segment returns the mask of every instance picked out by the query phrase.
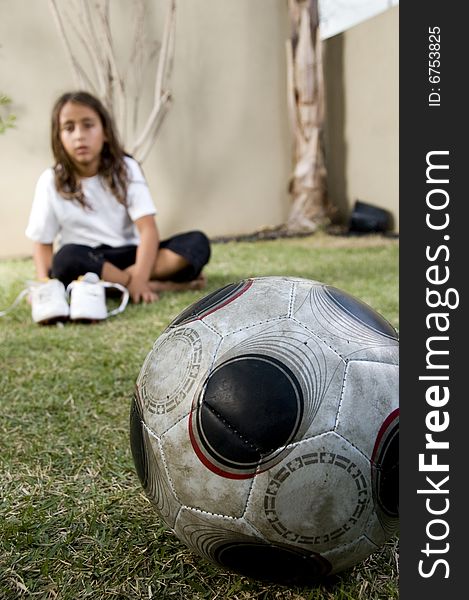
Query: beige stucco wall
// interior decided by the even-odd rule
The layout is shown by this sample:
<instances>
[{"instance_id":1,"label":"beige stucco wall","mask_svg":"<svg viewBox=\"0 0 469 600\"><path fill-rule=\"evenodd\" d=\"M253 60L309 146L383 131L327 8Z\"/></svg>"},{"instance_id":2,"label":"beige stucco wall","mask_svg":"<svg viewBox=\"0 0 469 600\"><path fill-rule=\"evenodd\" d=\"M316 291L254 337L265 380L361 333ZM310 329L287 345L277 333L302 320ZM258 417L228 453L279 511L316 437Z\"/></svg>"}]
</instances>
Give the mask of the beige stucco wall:
<instances>
[{"instance_id":1,"label":"beige stucco wall","mask_svg":"<svg viewBox=\"0 0 469 600\"><path fill-rule=\"evenodd\" d=\"M210 236L250 232L265 225L275 225L284 221L288 207L288 181L290 170L290 148L285 89L285 39L288 34L287 3L282 0L178 0L176 49L172 81L174 102L164 122L155 147L143 166L159 212L158 223L163 236L192 227L203 228ZM50 14L47 0L0 0L0 90L13 97L18 127L0 137L0 257L30 254L31 246L24 233L35 183L40 173L52 163L49 145L49 121L52 104L58 95L75 86L68 62ZM129 28L128 0L112 0L120 44L124 44ZM166 2L157 0L154 21L161 24ZM157 32L159 27L149 22L150 31Z\"/></svg>"},{"instance_id":2,"label":"beige stucco wall","mask_svg":"<svg viewBox=\"0 0 469 600\"><path fill-rule=\"evenodd\" d=\"M333 202L339 209L339 217L346 222L356 199L390 210L394 218L394 229L399 231L399 205L398 136L399 120L398 109L399 77L398 70L399 50L398 43L399 7L397 6L325 41L325 72L327 83L327 120L326 139L329 194Z\"/></svg>"},{"instance_id":3,"label":"beige stucco wall","mask_svg":"<svg viewBox=\"0 0 469 600\"><path fill-rule=\"evenodd\" d=\"M245 233L284 222L289 207L288 186L291 162L291 142L286 101L285 41L289 25L285 0L178 0L176 49L172 81L174 102L163 124L155 147L143 165L159 212L158 223L163 236L192 227L202 228L211 236ZM327 105L326 143L329 193L342 222L346 221L356 199L389 209L399 230L398 166L398 6L325 41L325 66ZM12 96L19 126L0 137L0 257L28 255L32 245L23 235L38 174L52 163L49 147L49 122L51 106L59 94L75 86L68 61L51 18L47 0L0 0L0 91ZM112 0L119 50L123 55L131 18L128 0ZM167 2L154 0L154 12L148 20L149 34L158 35Z\"/></svg>"}]
</instances>

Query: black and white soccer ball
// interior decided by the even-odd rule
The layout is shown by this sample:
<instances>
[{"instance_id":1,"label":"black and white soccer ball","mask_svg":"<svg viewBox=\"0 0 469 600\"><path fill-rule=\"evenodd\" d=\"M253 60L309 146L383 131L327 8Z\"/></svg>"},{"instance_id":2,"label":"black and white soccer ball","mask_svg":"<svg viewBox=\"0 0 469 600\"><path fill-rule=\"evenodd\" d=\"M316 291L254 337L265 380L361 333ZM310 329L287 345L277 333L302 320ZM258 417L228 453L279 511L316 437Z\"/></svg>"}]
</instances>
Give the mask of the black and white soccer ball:
<instances>
[{"instance_id":1,"label":"black and white soccer ball","mask_svg":"<svg viewBox=\"0 0 469 600\"><path fill-rule=\"evenodd\" d=\"M398 337L394 328L372 308L341 290L315 281L282 276L242 280L211 293L182 312L156 340L139 373L131 413L131 447L136 469L146 493L163 520L190 549L222 567L258 580L287 584L308 584L361 562L398 532Z\"/></svg>"}]
</instances>

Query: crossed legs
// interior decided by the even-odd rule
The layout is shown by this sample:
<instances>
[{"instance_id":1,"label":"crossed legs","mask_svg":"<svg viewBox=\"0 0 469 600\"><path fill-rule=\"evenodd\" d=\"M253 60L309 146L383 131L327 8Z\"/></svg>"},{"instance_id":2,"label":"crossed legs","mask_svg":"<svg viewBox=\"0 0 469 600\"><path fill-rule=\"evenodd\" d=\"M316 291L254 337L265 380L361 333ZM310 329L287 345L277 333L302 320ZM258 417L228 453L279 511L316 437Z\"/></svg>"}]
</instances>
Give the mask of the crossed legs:
<instances>
[{"instance_id":1,"label":"crossed legs","mask_svg":"<svg viewBox=\"0 0 469 600\"><path fill-rule=\"evenodd\" d=\"M203 232L197 231L192 231L179 234L160 242L156 260L150 276L150 288L152 292L198 289L205 287L205 278L202 274L202 269L209 261L211 252L209 240ZM96 273L105 280L127 286L130 281L135 262L137 246L129 246L114 248L107 246L92 248L84 245L68 244L59 249L53 257L50 275L59 279L67 286L71 281L90 271Z\"/></svg>"},{"instance_id":2,"label":"crossed legs","mask_svg":"<svg viewBox=\"0 0 469 600\"><path fill-rule=\"evenodd\" d=\"M196 278L190 281L173 281L171 278L191 265L184 257L167 248L163 248L159 250L149 284L149 287L156 293L163 291L178 291L202 289L205 287L206 281L205 277L201 274ZM134 269L134 264L122 270L106 260L103 264L101 275L102 279L116 283L127 285Z\"/></svg>"}]
</instances>

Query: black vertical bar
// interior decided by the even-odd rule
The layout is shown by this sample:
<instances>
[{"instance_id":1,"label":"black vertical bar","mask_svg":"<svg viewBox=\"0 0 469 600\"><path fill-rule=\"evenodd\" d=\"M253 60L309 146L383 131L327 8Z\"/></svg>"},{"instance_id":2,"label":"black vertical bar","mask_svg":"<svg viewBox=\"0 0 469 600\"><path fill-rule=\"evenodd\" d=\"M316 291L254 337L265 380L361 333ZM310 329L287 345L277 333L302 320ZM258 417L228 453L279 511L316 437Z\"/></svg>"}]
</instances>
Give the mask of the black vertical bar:
<instances>
[{"instance_id":1,"label":"black vertical bar","mask_svg":"<svg viewBox=\"0 0 469 600\"><path fill-rule=\"evenodd\" d=\"M400 2L400 358L400 524L400 600L439 600L464 596L467 555L468 520L466 515L468 470L465 465L468 404L466 374L469 370L466 347L469 330L467 322L467 280L469 271L466 245L469 240L467 209L469 202L466 180L469 174L469 107L465 95L468 68L467 25L463 3L428 0L424 2Z\"/></svg>"}]
</instances>

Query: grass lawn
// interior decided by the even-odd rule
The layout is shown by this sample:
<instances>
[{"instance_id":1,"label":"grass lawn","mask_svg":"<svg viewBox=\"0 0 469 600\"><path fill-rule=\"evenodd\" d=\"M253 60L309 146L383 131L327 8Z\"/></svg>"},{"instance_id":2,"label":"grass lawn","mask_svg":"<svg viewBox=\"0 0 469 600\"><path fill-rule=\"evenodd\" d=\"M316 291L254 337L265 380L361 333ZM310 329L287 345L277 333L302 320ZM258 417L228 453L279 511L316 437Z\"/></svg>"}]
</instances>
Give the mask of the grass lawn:
<instances>
[{"instance_id":1,"label":"grass lawn","mask_svg":"<svg viewBox=\"0 0 469 600\"><path fill-rule=\"evenodd\" d=\"M129 409L135 381L147 352L167 324L190 303L223 285L249 276L288 275L318 280L339 287L367 302L398 328L398 241L379 237L345 238L319 234L305 238L258 242L214 244L212 259L207 269L208 285L206 291L166 294L154 305L129 306L124 313L98 325L68 324L64 327L41 327L32 323L28 304L24 302L0 321L0 528L0 599L34 598L45 599L164 599L362 600L398 598L397 539L359 565L316 588L292 588L265 585L223 571L192 554L160 521L145 497L135 471L129 445ZM33 274L32 260L9 260L0 262L0 310L9 306Z\"/></svg>"}]
</instances>

